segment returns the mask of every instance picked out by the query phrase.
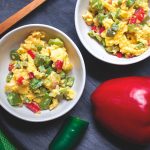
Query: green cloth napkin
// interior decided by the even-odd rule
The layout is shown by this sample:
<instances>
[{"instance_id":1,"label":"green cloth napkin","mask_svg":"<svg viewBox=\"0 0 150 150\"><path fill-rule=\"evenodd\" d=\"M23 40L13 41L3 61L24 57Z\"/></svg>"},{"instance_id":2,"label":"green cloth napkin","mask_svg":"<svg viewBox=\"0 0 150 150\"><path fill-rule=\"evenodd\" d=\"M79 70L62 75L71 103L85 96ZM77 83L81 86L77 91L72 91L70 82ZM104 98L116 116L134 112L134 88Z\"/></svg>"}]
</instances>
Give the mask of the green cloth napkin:
<instances>
[{"instance_id":1,"label":"green cloth napkin","mask_svg":"<svg viewBox=\"0 0 150 150\"><path fill-rule=\"evenodd\" d=\"M3 134L1 130L0 131L0 150L16 150L16 149L10 142L7 137Z\"/></svg>"}]
</instances>

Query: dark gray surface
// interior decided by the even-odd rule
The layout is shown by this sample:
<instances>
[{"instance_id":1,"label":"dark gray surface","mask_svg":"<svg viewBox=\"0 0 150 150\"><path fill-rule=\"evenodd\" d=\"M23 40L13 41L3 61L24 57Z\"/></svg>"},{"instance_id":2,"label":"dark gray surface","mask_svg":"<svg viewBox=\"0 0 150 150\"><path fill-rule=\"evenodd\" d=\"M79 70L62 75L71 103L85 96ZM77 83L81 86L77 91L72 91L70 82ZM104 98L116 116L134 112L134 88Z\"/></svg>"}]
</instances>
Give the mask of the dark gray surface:
<instances>
[{"instance_id":1,"label":"dark gray surface","mask_svg":"<svg viewBox=\"0 0 150 150\"><path fill-rule=\"evenodd\" d=\"M14 28L18 27L22 25L34 23L39 23L51 25L61 30L71 37L78 47L83 55L85 61L87 72L87 76L85 88L84 92L80 100L73 110L71 111L63 117L53 121L42 123L31 123L25 122L14 117L9 114L4 110L0 106L0 126L3 130L10 138L15 145L21 150L48 150L48 146L50 142L59 129L62 123L67 116L72 115L80 117L90 122L89 127L83 139L76 149L79 150L150 150L147 146L130 145L122 141L106 132L102 127L97 127L93 119L90 100L90 96L91 92L95 89L98 84L108 79L132 75L150 75L150 58L140 63L128 66L116 66L104 63L96 59L88 53L82 45L77 36L74 24L74 12L75 8L76 0L47 0L47 3L46 3L28 16L15 26ZM14 12L18 10L29 2L29 0L0 0L0 22L1 22Z\"/></svg>"}]
</instances>

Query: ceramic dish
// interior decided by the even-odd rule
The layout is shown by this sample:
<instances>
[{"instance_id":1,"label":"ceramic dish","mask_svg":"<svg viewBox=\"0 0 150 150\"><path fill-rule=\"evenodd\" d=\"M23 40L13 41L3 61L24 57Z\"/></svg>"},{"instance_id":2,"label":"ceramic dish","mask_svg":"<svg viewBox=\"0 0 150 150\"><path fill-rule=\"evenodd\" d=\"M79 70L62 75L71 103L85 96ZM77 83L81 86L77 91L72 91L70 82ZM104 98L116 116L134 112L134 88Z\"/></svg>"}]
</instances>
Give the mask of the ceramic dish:
<instances>
[{"instance_id":1,"label":"ceramic dish","mask_svg":"<svg viewBox=\"0 0 150 150\"><path fill-rule=\"evenodd\" d=\"M0 97L0 103L3 108L13 115L19 118L27 121L36 122L41 122L55 119L65 114L75 106L75 105L79 100L83 91L85 83L85 74L86 76L84 62L81 54L79 50L72 40L64 33L61 31L53 27L47 25L37 24L33 24L29 25L26 25L18 28L10 32L3 37L0 41L0 54L1 52L0 59L0 78L1 76L0 84L0 92L1 90ZM17 107L13 107L8 103L4 88L6 83L6 77L8 73L8 66L10 62L10 51L19 47L19 46L30 33L35 30L42 31L43 31L52 38L54 38L58 37L63 40L64 43L70 58L71 62L73 65L73 69L71 73L75 78L75 81L73 87L72 87L76 94L75 98L73 100L69 101L62 100L58 106L54 110L50 111L49 110L43 111L39 114L35 114L33 113L25 107L21 107L21 108Z\"/></svg>"},{"instance_id":2,"label":"ceramic dish","mask_svg":"<svg viewBox=\"0 0 150 150\"><path fill-rule=\"evenodd\" d=\"M131 64L136 63L145 59L150 56L150 48L144 53L141 55L137 57L129 58L119 58L110 54L109 53L105 51L104 47L101 45L95 40L91 38L88 34L89 30L90 32L90 27L88 26L87 25L83 19L82 16L88 9L89 4L89 0L78 0L76 5L75 14L75 25L77 33L80 39L80 40L89 53L90 53L95 57L98 59L111 64L122 65L127 65Z\"/></svg>"}]
</instances>

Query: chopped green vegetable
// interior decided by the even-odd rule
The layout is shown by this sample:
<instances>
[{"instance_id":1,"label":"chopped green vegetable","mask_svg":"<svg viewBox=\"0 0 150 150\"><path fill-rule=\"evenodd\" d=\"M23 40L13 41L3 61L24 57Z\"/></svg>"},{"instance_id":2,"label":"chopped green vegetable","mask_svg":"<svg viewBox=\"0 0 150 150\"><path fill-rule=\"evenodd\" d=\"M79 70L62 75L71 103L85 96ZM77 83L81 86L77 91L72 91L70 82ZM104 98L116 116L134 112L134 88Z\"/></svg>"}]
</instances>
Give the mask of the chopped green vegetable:
<instances>
[{"instance_id":1,"label":"chopped green vegetable","mask_svg":"<svg viewBox=\"0 0 150 150\"><path fill-rule=\"evenodd\" d=\"M103 46L105 47L106 45L105 39L103 37L101 41Z\"/></svg>"},{"instance_id":2,"label":"chopped green vegetable","mask_svg":"<svg viewBox=\"0 0 150 150\"><path fill-rule=\"evenodd\" d=\"M67 91L69 89L66 87L62 88L60 88L59 91L63 96Z\"/></svg>"},{"instance_id":3,"label":"chopped green vegetable","mask_svg":"<svg viewBox=\"0 0 150 150\"><path fill-rule=\"evenodd\" d=\"M117 9L115 17L118 18L120 17L120 13L121 9L119 9L121 8Z\"/></svg>"},{"instance_id":4,"label":"chopped green vegetable","mask_svg":"<svg viewBox=\"0 0 150 150\"><path fill-rule=\"evenodd\" d=\"M43 66L39 66L38 68L40 72L45 73L46 71L45 67L42 65Z\"/></svg>"},{"instance_id":5,"label":"chopped green vegetable","mask_svg":"<svg viewBox=\"0 0 150 150\"><path fill-rule=\"evenodd\" d=\"M114 37L116 33L116 32L110 29L108 29L107 32L106 36L107 35L109 37Z\"/></svg>"},{"instance_id":6,"label":"chopped green vegetable","mask_svg":"<svg viewBox=\"0 0 150 150\"><path fill-rule=\"evenodd\" d=\"M122 0L118 0L118 5L121 5L122 4Z\"/></svg>"},{"instance_id":7,"label":"chopped green vegetable","mask_svg":"<svg viewBox=\"0 0 150 150\"><path fill-rule=\"evenodd\" d=\"M44 56L40 54L37 54L34 60L35 65L38 67L44 65L46 67L48 67L50 64L50 58L48 56Z\"/></svg>"},{"instance_id":8,"label":"chopped green vegetable","mask_svg":"<svg viewBox=\"0 0 150 150\"><path fill-rule=\"evenodd\" d=\"M118 24L114 23L111 27L111 28L107 30L107 34L105 34L109 37L114 37L119 28Z\"/></svg>"},{"instance_id":9,"label":"chopped green vegetable","mask_svg":"<svg viewBox=\"0 0 150 150\"><path fill-rule=\"evenodd\" d=\"M61 79L64 79L66 77L66 73L63 71L60 73Z\"/></svg>"},{"instance_id":10,"label":"chopped green vegetable","mask_svg":"<svg viewBox=\"0 0 150 150\"><path fill-rule=\"evenodd\" d=\"M45 94L42 100L39 105L42 110L44 110L48 109L51 102L52 101L51 98L48 93L45 93Z\"/></svg>"},{"instance_id":11,"label":"chopped green vegetable","mask_svg":"<svg viewBox=\"0 0 150 150\"><path fill-rule=\"evenodd\" d=\"M58 38L54 39L50 39L48 43L50 45L56 45L60 47L64 47L64 43Z\"/></svg>"},{"instance_id":12,"label":"chopped green vegetable","mask_svg":"<svg viewBox=\"0 0 150 150\"><path fill-rule=\"evenodd\" d=\"M99 10L99 12L103 10L103 6L101 1L99 0L90 0L90 5L91 9L98 12Z\"/></svg>"},{"instance_id":13,"label":"chopped green vegetable","mask_svg":"<svg viewBox=\"0 0 150 150\"><path fill-rule=\"evenodd\" d=\"M101 13L99 13L97 17L98 17L99 24L102 25L103 20L109 16L107 15L105 15Z\"/></svg>"},{"instance_id":14,"label":"chopped green vegetable","mask_svg":"<svg viewBox=\"0 0 150 150\"><path fill-rule=\"evenodd\" d=\"M119 28L120 27L116 24L113 24L111 28L111 30L117 32Z\"/></svg>"},{"instance_id":15,"label":"chopped green vegetable","mask_svg":"<svg viewBox=\"0 0 150 150\"><path fill-rule=\"evenodd\" d=\"M25 96L26 95L21 95L22 100L23 98L23 103L30 103L32 101Z\"/></svg>"},{"instance_id":16,"label":"chopped green vegetable","mask_svg":"<svg viewBox=\"0 0 150 150\"><path fill-rule=\"evenodd\" d=\"M43 82L42 81L35 78L33 78L30 83L30 88L33 90L35 90L42 86Z\"/></svg>"},{"instance_id":17,"label":"chopped green vegetable","mask_svg":"<svg viewBox=\"0 0 150 150\"><path fill-rule=\"evenodd\" d=\"M26 61L22 61L22 65L23 67L27 67L28 66L28 62Z\"/></svg>"},{"instance_id":18,"label":"chopped green vegetable","mask_svg":"<svg viewBox=\"0 0 150 150\"><path fill-rule=\"evenodd\" d=\"M16 64L15 65L16 70L17 69L21 69L21 62L19 61L18 60Z\"/></svg>"},{"instance_id":19,"label":"chopped green vegetable","mask_svg":"<svg viewBox=\"0 0 150 150\"><path fill-rule=\"evenodd\" d=\"M21 106L22 105L22 101L19 94L15 93L11 92L13 93L8 93L7 97L8 101L10 104L10 105L15 106Z\"/></svg>"},{"instance_id":20,"label":"chopped green vegetable","mask_svg":"<svg viewBox=\"0 0 150 150\"><path fill-rule=\"evenodd\" d=\"M135 0L127 0L126 2L126 6L129 7L131 7L135 2Z\"/></svg>"},{"instance_id":21,"label":"chopped green vegetable","mask_svg":"<svg viewBox=\"0 0 150 150\"><path fill-rule=\"evenodd\" d=\"M42 45L38 45L37 48L38 51L41 51L43 47Z\"/></svg>"},{"instance_id":22,"label":"chopped green vegetable","mask_svg":"<svg viewBox=\"0 0 150 150\"><path fill-rule=\"evenodd\" d=\"M114 21L115 21L120 18L120 10L122 9L118 8L116 12L112 12L110 13Z\"/></svg>"},{"instance_id":23,"label":"chopped green vegetable","mask_svg":"<svg viewBox=\"0 0 150 150\"><path fill-rule=\"evenodd\" d=\"M66 85L70 87L72 87L74 83L74 79L75 81L74 77L68 77L66 78L67 82Z\"/></svg>"},{"instance_id":24,"label":"chopped green vegetable","mask_svg":"<svg viewBox=\"0 0 150 150\"><path fill-rule=\"evenodd\" d=\"M36 96L37 97L41 97L45 95L45 93L48 93L48 90L44 87L42 86L36 90L34 90L34 92Z\"/></svg>"},{"instance_id":25,"label":"chopped green vegetable","mask_svg":"<svg viewBox=\"0 0 150 150\"><path fill-rule=\"evenodd\" d=\"M13 73L11 72L7 75L6 82L10 82L13 76Z\"/></svg>"},{"instance_id":26,"label":"chopped green vegetable","mask_svg":"<svg viewBox=\"0 0 150 150\"><path fill-rule=\"evenodd\" d=\"M20 60L20 57L18 53L17 54L17 50L12 50L10 53L10 58L13 60Z\"/></svg>"},{"instance_id":27,"label":"chopped green vegetable","mask_svg":"<svg viewBox=\"0 0 150 150\"><path fill-rule=\"evenodd\" d=\"M141 42L140 41L137 45L137 48L140 49L146 46Z\"/></svg>"},{"instance_id":28,"label":"chopped green vegetable","mask_svg":"<svg viewBox=\"0 0 150 150\"><path fill-rule=\"evenodd\" d=\"M96 34L93 30L88 33L88 34L90 37L95 39L99 42L101 42L102 39L101 38L97 32Z\"/></svg>"},{"instance_id":29,"label":"chopped green vegetable","mask_svg":"<svg viewBox=\"0 0 150 150\"><path fill-rule=\"evenodd\" d=\"M53 68L49 66L46 70L46 76L50 75L53 70L54 72L54 69Z\"/></svg>"}]
</instances>

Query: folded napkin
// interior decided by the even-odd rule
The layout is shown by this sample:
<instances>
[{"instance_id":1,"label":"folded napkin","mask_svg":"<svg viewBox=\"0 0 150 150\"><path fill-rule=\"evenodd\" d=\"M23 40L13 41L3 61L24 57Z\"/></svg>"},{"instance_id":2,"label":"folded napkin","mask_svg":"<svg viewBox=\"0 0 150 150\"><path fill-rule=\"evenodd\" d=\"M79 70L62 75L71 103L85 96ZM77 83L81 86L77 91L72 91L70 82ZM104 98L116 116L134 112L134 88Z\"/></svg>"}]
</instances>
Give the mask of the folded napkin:
<instances>
[{"instance_id":1,"label":"folded napkin","mask_svg":"<svg viewBox=\"0 0 150 150\"><path fill-rule=\"evenodd\" d=\"M16 149L11 143L8 139L3 133L0 129L0 150L16 150Z\"/></svg>"}]
</instances>

